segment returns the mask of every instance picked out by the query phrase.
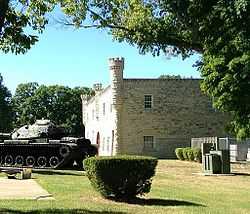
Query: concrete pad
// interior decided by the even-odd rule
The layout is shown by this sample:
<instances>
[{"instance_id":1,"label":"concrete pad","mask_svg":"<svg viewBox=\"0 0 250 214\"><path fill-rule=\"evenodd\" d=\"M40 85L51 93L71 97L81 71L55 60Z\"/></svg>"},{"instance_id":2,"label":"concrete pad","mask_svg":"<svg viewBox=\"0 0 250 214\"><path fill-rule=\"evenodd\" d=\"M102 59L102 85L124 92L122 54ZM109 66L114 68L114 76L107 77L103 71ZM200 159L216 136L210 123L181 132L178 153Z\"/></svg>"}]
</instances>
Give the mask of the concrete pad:
<instances>
[{"instance_id":1,"label":"concrete pad","mask_svg":"<svg viewBox=\"0 0 250 214\"><path fill-rule=\"evenodd\" d=\"M43 200L47 199L49 200L54 199L51 194L50 194L38 184L35 180L31 179L23 180L14 179L0 178L0 200L7 199L29 199L38 200L42 199Z\"/></svg>"}]
</instances>

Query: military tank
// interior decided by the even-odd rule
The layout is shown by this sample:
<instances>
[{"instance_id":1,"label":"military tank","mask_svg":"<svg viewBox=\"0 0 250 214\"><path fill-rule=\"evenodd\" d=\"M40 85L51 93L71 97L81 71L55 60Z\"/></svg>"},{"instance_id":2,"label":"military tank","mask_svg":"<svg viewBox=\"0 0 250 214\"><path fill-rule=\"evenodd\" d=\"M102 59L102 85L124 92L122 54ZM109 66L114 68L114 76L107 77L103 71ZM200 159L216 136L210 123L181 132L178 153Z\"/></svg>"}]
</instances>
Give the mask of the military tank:
<instances>
[{"instance_id":1,"label":"military tank","mask_svg":"<svg viewBox=\"0 0 250 214\"><path fill-rule=\"evenodd\" d=\"M36 120L34 124L30 125L25 125L20 128L15 130L11 133L0 133L0 166L9 167L15 166L16 167L20 167L47 168L58 169L67 168L74 168L72 167L82 168L83 159L89 156L93 156L97 154L97 149L88 139L75 137L67 137L64 129L56 126L49 120L41 119L43 120Z\"/></svg>"}]
</instances>

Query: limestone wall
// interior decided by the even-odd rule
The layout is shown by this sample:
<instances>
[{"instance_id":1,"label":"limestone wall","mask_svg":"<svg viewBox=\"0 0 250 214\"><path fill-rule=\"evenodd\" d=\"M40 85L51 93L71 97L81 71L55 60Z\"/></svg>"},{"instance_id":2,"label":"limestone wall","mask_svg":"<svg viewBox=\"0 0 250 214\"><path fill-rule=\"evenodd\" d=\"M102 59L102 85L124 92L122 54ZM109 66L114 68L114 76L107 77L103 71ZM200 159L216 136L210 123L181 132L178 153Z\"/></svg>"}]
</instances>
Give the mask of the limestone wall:
<instances>
[{"instance_id":1,"label":"limestone wall","mask_svg":"<svg viewBox=\"0 0 250 214\"><path fill-rule=\"evenodd\" d=\"M122 123L120 128L122 133L122 139L120 143L120 152L128 154L151 154L160 157L174 157L173 151L175 147L185 146L189 146L191 137L210 136L225 136L224 127L227 116L214 110L209 99L201 93L199 86L199 80L193 79L170 80L162 79L123 79L123 101L121 119ZM144 144L144 136L154 136L154 148L149 151L145 151ZM153 108L150 110L144 110L144 95L152 95L153 99Z\"/></svg>"}]
</instances>

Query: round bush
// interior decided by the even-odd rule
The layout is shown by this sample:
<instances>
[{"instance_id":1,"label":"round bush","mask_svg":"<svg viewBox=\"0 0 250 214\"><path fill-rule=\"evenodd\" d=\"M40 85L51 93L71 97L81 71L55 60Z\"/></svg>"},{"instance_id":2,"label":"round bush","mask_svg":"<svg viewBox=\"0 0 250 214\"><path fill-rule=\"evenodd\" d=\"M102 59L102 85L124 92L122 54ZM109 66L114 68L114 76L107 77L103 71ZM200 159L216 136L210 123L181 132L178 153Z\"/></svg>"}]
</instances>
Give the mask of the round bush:
<instances>
[{"instance_id":1,"label":"round bush","mask_svg":"<svg viewBox=\"0 0 250 214\"><path fill-rule=\"evenodd\" d=\"M192 148L188 148L187 151L187 156L189 161L194 161L194 157L193 150Z\"/></svg>"},{"instance_id":2,"label":"round bush","mask_svg":"<svg viewBox=\"0 0 250 214\"><path fill-rule=\"evenodd\" d=\"M188 148L183 148L183 156L184 160L189 160L188 156L188 152L190 148L191 147L186 147Z\"/></svg>"},{"instance_id":3,"label":"round bush","mask_svg":"<svg viewBox=\"0 0 250 214\"><path fill-rule=\"evenodd\" d=\"M180 160L184 160L183 153L183 148L176 148L175 151L176 157Z\"/></svg>"},{"instance_id":4,"label":"round bush","mask_svg":"<svg viewBox=\"0 0 250 214\"><path fill-rule=\"evenodd\" d=\"M194 160L200 163L202 162L202 153L200 148L193 148Z\"/></svg>"},{"instance_id":5,"label":"round bush","mask_svg":"<svg viewBox=\"0 0 250 214\"><path fill-rule=\"evenodd\" d=\"M152 177L154 176L157 163L157 159L156 158L140 156L117 156L113 157L94 157L88 158L84 160L84 164L87 176L91 182L92 186L106 198L111 198L127 200L136 197L137 195L141 195L150 191L152 181Z\"/></svg>"}]
</instances>

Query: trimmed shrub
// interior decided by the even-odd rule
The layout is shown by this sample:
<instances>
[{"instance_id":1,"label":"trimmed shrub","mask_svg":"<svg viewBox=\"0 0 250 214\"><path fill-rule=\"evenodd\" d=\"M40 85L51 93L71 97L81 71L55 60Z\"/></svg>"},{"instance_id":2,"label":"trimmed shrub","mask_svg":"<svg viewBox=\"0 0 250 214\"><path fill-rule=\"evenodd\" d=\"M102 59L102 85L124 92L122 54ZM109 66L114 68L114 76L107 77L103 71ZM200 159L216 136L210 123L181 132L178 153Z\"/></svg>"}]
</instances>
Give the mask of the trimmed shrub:
<instances>
[{"instance_id":1,"label":"trimmed shrub","mask_svg":"<svg viewBox=\"0 0 250 214\"><path fill-rule=\"evenodd\" d=\"M193 148L194 160L200 163L202 162L202 153L200 148Z\"/></svg>"},{"instance_id":2,"label":"trimmed shrub","mask_svg":"<svg viewBox=\"0 0 250 214\"><path fill-rule=\"evenodd\" d=\"M183 148L183 156L184 160L188 160L188 153L187 155L189 148L188 146L187 148Z\"/></svg>"},{"instance_id":3,"label":"trimmed shrub","mask_svg":"<svg viewBox=\"0 0 250 214\"><path fill-rule=\"evenodd\" d=\"M194 161L194 156L193 149L192 148L188 148L187 151L187 156L189 161Z\"/></svg>"},{"instance_id":4,"label":"trimmed shrub","mask_svg":"<svg viewBox=\"0 0 250 214\"><path fill-rule=\"evenodd\" d=\"M187 147L185 148L176 148L175 152L178 159L181 160L195 161L201 163L202 161L202 153L200 148L195 148Z\"/></svg>"},{"instance_id":5,"label":"trimmed shrub","mask_svg":"<svg viewBox=\"0 0 250 214\"><path fill-rule=\"evenodd\" d=\"M152 157L136 156L117 156L113 157L94 157L88 158L84 160L84 164L87 176L91 182L92 186L106 198L110 198L127 200L136 197L137 195L141 195L150 191L152 181L152 177L154 176L157 163L157 159Z\"/></svg>"},{"instance_id":6,"label":"trimmed shrub","mask_svg":"<svg viewBox=\"0 0 250 214\"><path fill-rule=\"evenodd\" d=\"M176 157L180 160L184 160L183 153L183 148L176 148L175 151Z\"/></svg>"}]
</instances>

